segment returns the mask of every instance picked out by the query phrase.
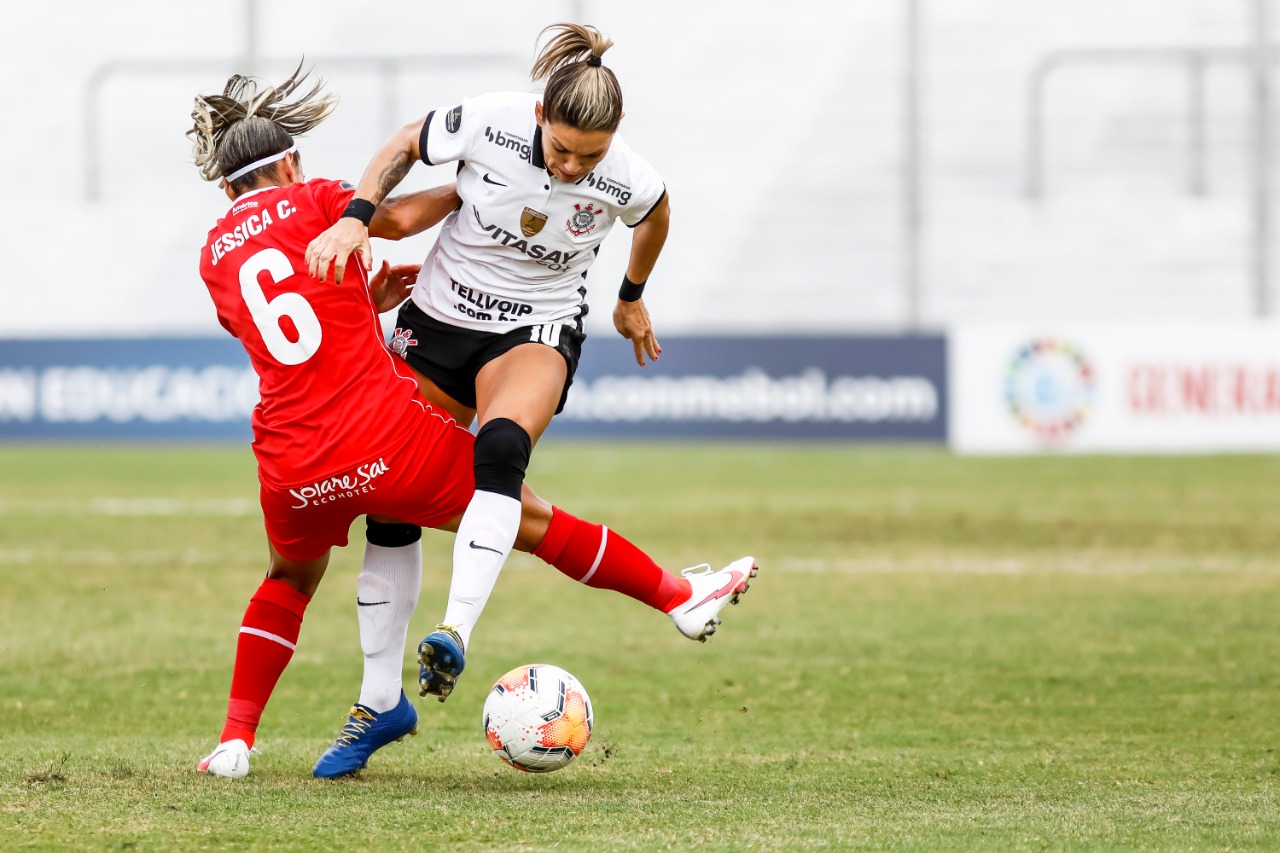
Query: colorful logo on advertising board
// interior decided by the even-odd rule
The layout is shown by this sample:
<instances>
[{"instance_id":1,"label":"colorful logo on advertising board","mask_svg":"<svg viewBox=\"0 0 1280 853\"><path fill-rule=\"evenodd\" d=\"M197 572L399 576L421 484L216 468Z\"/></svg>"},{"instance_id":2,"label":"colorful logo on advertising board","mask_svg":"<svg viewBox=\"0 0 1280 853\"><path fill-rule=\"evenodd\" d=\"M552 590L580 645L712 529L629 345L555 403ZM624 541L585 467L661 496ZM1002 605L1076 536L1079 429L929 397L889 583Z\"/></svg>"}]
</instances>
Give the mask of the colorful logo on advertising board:
<instances>
[{"instance_id":1,"label":"colorful logo on advertising board","mask_svg":"<svg viewBox=\"0 0 1280 853\"><path fill-rule=\"evenodd\" d=\"M1058 443L1066 440L1080 429L1093 407L1096 393L1096 379L1094 367L1084 353L1072 344L1052 338L1041 338L1032 341L1019 349L1010 363L1005 380L1005 397L1010 413L1025 428L1047 443Z\"/></svg>"}]
</instances>

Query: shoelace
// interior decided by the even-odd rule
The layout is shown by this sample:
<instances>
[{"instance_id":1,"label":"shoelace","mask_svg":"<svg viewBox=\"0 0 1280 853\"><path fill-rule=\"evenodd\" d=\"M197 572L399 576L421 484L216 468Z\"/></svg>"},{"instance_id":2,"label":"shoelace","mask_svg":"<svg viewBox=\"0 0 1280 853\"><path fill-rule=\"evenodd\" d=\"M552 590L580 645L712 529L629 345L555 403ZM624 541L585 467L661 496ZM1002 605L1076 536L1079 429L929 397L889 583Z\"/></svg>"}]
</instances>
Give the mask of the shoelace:
<instances>
[{"instance_id":1,"label":"shoelace","mask_svg":"<svg viewBox=\"0 0 1280 853\"><path fill-rule=\"evenodd\" d=\"M711 573L713 570L711 565L704 563L687 568L682 570L681 575L687 578Z\"/></svg>"},{"instance_id":2,"label":"shoelace","mask_svg":"<svg viewBox=\"0 0 1280 853\"><path fill-rule=\"evenodd\" d=\"M438 624L435 630L439 633L445 633L451 636L451 637L461 649L463 645L460 635L453 626L442 624Z\"/></svg>"},{"instance_id":3,"label":"shoelace","mask_svg":"<svg viewBox=\"0 0 1280 853\"><path fill-rule=\"evenodd\" d=\"M376 716L363 707L353 706L348 715L341 734L337 740L345 745L350 745L362 735L368 731L372 724L376 722Z\"/></svg>"}]
</instances>

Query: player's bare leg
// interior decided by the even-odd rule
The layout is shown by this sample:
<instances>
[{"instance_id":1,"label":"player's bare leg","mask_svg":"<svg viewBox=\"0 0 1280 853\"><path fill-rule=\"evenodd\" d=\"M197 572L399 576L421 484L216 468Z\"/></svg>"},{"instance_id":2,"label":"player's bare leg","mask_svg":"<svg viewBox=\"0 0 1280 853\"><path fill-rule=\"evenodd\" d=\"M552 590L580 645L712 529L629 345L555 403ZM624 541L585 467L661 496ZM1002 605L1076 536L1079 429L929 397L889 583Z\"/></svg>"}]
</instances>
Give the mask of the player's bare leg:
<instances>
[{"instance_id":1,"label":"player's bare leg","mask_svg":"<svg viewBox=\"0 0 1280 853\"><path fill-rule=\"evenodd\" d=\"M579 519L541 499L525 484L522 493L522 516L514 548L534 554L566 575L595 588L610 589L633 598L670 616L678 629L687 638L705 642L720 624L720 613L727 604L737 604L759 569L752 557L740 558L716 573L707 566L697 566L675 575L659 566L647 554L613 530ZM459 422L469 425L477 412L444 393L433 381L415 371L422 393L430 403L449 412ZM516 351L547 351L537 347L520 347ZM437 662L449 657L431 652Z\"/></svg>"},{"instance_id":2,"label":"player's bare leg","mask_svg":"<svg viewBox=\"0 0 1280 853\"><path fill-rule=\"evenodd\" d=\"M448 606L439 628L419 645L420 695L434 695L445 701L465 665L465 653L472 632L519 532L522 515L521 492L531 450L554 414L567 378L567 366L560 352L540 344L520 345L483 365L475 380L480 426L476 437L474 455L475 491L459 523L453 551L453 569Z\"/></svg>"}]
</instances>

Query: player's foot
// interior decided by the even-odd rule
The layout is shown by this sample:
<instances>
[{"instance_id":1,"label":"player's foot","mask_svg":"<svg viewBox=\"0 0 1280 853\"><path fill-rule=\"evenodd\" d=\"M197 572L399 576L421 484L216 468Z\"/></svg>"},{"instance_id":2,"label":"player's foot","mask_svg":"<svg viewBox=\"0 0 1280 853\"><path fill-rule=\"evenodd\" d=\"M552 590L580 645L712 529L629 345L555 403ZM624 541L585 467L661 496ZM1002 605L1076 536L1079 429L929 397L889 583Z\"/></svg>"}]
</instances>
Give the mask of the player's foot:
<instances>
[{"instance_id":1,"label":"player's foot","mask_svg":"<svg viewBox=\"0 0 1280 853\"><path fill-rule=\"evenodd\" d=\"M419 676L420 696L436 695L440 702L444 702L453 690L457 679L465 668L465 655L461 637L453 627L438 624L436 631L426 637L419 645L420 678Z\"/></svg>"},{"instance_id":2,"label":"player's foot","mask_svg":"<svg viewBox=\"0 0 1280 853\"><path fill-rule=\"evenodd\" d=\"M377 714L364 705L356 704L351 708L340 736L317 761L313 769L313 776L320 778L336 778L350 775L364 768L374 752L393 741L402 742L406 736L417 735L418 715L412 704L403 693L394 709Z\"/></svg>"},{"instance_id":3,"label":"player's foot","mask_svg":"<svg viewBox=\"0 0 1280 853\"><path fill-rule=\"evenodd\" d=\"M688 600L668 612L682 634L691 639L705 642L720 623L719 614L728 603L737 604L740 596L748 591L750 579L757 575L758 568L753 557L747 556L733 562L722 570L714 571L706 564L683 570L682 575L690 581L691 594Z\"/></svg>"},{"instance_id":4,"label":"player's foot","mask_svg":"<svg viewBox=\"0 0 1280 853\"><path fill-rule=\"evenodd\" d=\"M243 778L248 774L251 753L258 752L256 748L251 749L243 739L234 739L219 744L214 751L200 760L197 767L198 772L217 777L238 779Z\"/></svg>"}]
</instances>

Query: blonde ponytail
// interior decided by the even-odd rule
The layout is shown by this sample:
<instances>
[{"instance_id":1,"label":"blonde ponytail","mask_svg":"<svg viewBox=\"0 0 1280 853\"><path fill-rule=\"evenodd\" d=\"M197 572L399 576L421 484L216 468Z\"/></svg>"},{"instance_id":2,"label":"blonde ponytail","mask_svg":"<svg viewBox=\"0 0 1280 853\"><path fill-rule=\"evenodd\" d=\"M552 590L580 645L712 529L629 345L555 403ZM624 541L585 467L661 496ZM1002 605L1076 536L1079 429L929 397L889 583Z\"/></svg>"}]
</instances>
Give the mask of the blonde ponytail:
<instances>
[{"instance_id":1,"label":"blonde ponytail","mask_svg":"<svg viewBox=\"0 0 1280 853\"><path fill-rule=\"evenodd\" d=\"M192 114L194 125L186 134L192 141L194 161L205 181L217 180L265 157L282 152L293 145L293 137L307 132L320 124L337 106L337 98L321 91L322 81L318 81L305 93L289 101L308 78L300 63L291 76L279 85L262 88L259 80L235 74L230 78L221 94L197 96ZM256 170L238 179L234 183L249 182Z\"/></svg>"},{"instance_id":2,"label":"blonde ponytail","mask_svg":"<svg viewBox=\"0 0 1280 853\"><path fill-rule=\"evenodd\" d=\"M568 23L558 23L546 27L540 35L553 34L536 58L531 73L532 80L547 79L543 97L544 116L550 122L564 124L584 131L605 130L615 132L621 119L623 102L621 87L612 71L600 62L603 55L614 43L593 26Z\"/></svg>"}]
</instances>

